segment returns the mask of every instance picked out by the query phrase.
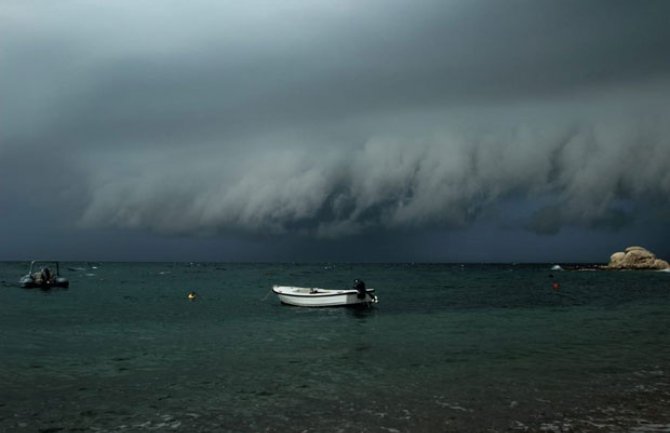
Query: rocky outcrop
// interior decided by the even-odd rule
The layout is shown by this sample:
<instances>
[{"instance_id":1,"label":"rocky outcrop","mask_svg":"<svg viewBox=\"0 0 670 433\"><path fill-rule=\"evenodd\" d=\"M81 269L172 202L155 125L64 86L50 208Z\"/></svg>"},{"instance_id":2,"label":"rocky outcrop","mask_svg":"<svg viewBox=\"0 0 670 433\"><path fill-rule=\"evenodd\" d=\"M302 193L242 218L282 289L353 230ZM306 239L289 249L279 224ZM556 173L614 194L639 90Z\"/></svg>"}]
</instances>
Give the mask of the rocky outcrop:
<instances>
[{"instance_id":1,"label":"rocky outcrop","mask_svg":"<svg viewBox=\"0 0 670 433\"><path fill-rule=\"evenodd\" d=\"M653 253L642 247L638 246L630 246L622 252L616 252L611 255L609 264L604 268L609 269L654 269L656 270L669 269L670 265L667 261L657 258Z\"/></svg>"}]
</instances>

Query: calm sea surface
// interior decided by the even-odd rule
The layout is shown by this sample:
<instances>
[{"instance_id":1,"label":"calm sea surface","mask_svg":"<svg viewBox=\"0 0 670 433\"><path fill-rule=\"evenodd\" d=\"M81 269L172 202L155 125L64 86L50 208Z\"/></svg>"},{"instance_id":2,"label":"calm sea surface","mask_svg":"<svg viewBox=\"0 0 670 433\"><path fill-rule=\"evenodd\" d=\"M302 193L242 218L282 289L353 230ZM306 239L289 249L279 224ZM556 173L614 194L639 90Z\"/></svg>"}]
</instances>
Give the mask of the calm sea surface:
<instances>
[{"instance_id":1,"label":"calm sea surface","mask_svg":"<svg viewBox=\"0 0 670 433\"><path fill-rule=\"evenodd\" d=\"M670 432L670 272L551 271L549 265L394 265L133 263L61 263L61 270L71 281L69 290L21 290L16 283L26 270L26 263L0 263L0 432L493 432L497 431L562 432ZM375 288L381 302L372 310L308 309L281 305L270 289L273 284L347 288L356 277ZM191 303L185 295L193 289L199 298Z\"/></svg>"}]
</instances>

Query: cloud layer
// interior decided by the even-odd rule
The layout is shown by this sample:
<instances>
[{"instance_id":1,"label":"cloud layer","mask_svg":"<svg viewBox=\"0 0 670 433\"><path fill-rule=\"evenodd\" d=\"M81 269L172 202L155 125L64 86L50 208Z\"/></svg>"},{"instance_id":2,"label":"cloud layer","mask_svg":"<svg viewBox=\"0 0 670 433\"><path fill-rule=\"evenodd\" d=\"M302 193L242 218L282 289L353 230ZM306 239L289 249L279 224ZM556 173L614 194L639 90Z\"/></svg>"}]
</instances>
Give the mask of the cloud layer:
<instances>
[{"instance_id":1,"label":"cloud layer","mask_svg":"<svg viewBox=\"0 0 670 433\"><path fill-rule=\"evenodd\" d=\"M13 184L42 206L57 202L82 227L129 228L174 234L259 233L293 233L330 238L376 231L463 227L483 218L549 235L566 226L617 228L645 215L667 215L670 193L670 28L666 22L670 6L667 2L554 2L516 1L501 3L462 1L408 3L399 1L343 2L164 2L161 7L142 1L52 3L8 1L1 15L0 112L0 165L4 185ZM41 167L29 179L24 177L25 167Z\"/></svg>"},{"instance_id":2,"label":"cloud layer","mask_svg":"<svg viewBox=\"0 0 670 433\"><path fill-rule=\"evenodd\" d=\"M527 121L511 125L446 127L432 124L432 129L407 134L375 135L358 145L347 143L294 144L288 137L263 138L257 146L251 145L238 155L225 149L185 155L180 152L151 153L135 160L135 168L122 174L101 166L91 180L91 200L82 219L85 223L142 228L179 233L236 230L276 233L295 232L328 237L360 233L372 229L407 229L427 227L461 227L481 216L502 210L501 203L521 199L528 211L527 220L513 222L542 233L556 233L563 224L612 227L624 223L647 205L666 205L670 190L670 129L667 117L646 116L624 115L567 124L563 121ZM404 126L412 120L394 116ZM606 103L625 103L623 98Z\"/></svg>"}]
</instances>

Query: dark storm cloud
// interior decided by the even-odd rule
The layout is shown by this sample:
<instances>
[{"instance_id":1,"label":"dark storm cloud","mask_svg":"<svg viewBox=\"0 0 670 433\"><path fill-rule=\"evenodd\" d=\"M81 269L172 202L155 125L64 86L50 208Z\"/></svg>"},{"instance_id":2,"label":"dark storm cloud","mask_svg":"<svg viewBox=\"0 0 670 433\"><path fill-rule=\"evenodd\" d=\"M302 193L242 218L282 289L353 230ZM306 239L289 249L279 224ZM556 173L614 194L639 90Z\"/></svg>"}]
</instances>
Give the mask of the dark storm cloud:
<instances>
[{"instance_id":1,"label":"dark storm cloud","mask_svg":"<svg viewBox=\"0 0 670 433\"><path fill-rule=\"evenodd\" d=\"M159 8L148 2L9 2L2 16L0 78L2 127L0 161L4 179L34 192L36 183L50 184L44 171L28 182L14 167L31 166L56 153L61 173L68 173L82 192L71 202L84 226L127 227L173 233L214 233L225 231L300 233L330 237L387 229L464 226L520 197L527 215L518 224L542 233L555 233L565 225L619 227L631 222L642 207L662 211L668 207L670 152L668 122L670 87L670 4L666 2L521 2L243 2L166 2Z\"/></svg>"}]
</instances>

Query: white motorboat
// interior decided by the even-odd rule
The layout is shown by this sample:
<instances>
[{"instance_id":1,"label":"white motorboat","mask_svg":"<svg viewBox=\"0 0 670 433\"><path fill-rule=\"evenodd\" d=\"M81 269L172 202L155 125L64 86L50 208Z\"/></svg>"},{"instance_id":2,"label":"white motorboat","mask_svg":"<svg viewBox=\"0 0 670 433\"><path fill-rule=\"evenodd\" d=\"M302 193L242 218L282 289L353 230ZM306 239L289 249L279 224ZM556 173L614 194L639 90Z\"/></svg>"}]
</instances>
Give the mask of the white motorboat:
<instances>
[{"instance_id":1,"label":"white motorboat","mask_svg":"<svg viewBox=\"0 0 670 433\"><path fill-rule=\"evenodd\" d=\"M290 305L308 307L361 306L368 306L378 302L378 298L375 294L375 289L365 287L365 283L359 280L355 280L353 288L340 290L273 285L272 290L279 298L282 303Z\"/></svg>"}]
</instances>

